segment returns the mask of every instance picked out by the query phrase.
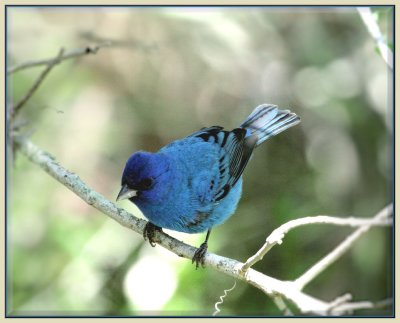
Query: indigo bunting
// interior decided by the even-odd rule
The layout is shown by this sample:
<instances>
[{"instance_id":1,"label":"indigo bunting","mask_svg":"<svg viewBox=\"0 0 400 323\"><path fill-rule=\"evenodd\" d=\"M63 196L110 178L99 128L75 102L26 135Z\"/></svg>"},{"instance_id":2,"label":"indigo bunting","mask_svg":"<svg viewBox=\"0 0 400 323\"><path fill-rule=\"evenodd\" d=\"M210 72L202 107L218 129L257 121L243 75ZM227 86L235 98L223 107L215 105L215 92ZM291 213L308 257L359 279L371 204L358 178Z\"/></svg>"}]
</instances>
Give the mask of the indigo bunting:
<instances>
[{"instance_id":1,"label":"indigo bunting","mask_svg":"<svg viewBox=\"0 0 400 323\"><path fill-rule=\"evenodd\" d=\"M280 110L276 105L268 104L262 104L257 107L239 127L230 131L218 126L203 128L185 138L174 141L154 153L139 151L130 156L126 163L121 180L122 187L116 201L128 199L138 207L149 221L146 226L143 233L144 239L149 239L150 245L155 246L153 239L156 230L160 231L164 228L187 233L198 233L207 231L206 239L196 251L191 261L196 263L196 270L200 264L204 267L204 259L208 246L208 241L212 227L222 223L233 214L240 199L242 190L242 174L256 147L269 138L299 123L300 119L296 114L286 110Z\"/></svg>"}]
</instances>

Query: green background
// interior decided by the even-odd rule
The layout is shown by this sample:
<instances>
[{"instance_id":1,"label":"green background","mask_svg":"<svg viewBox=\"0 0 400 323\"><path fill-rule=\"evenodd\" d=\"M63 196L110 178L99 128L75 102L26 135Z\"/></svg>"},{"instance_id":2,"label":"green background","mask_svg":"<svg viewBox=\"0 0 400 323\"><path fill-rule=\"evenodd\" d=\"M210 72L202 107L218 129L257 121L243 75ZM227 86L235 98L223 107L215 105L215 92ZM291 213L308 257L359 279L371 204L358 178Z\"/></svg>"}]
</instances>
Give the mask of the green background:
<instances>
[{"instance_id":1,"label":"green background","mask_svg":"<svg viewBox=\"0 0 400 323\"><path fill-rule=\"evenodd\" d=\"M371 217L392 201L392 110L391 71L377 52L373 41L355 8L280 8L276 7L130 8L8 8L8 66L56 56L61 47L70 50L111 40L114 45L100 50L97 54L66 61L56 67L20 114L21 132L30 135L33 142L56 157L63 166L76 173L93 189L114 201L120 188L120 177L127 158L137 150L153 151L204 126L220 125L229 129L238 126L255 107L262 103L273 103L296 112L302 119L302 123L261 145L245 171L243 195L236 213L225 224L214 229L208 246L211 252L242 261L254 254L273 230L287 221L301 217L321 214L343 216ZM193 265L160 247L152 248L137 234L121 226L91 207L18 153L9 164L8 251L9 315L211 315L219 298L235 282L232 278L210 269L195 270ZM356 243L353 248L306 287L306 292L327 302L350 291L356 301L379 301L392 295L392 238L390 228L374 228ZM316 224L294 230L260 262L253 268L284 281L295 279L342 241L354 229ZM271 299L256 289L240 281L226 299L219 315L282 315ZM13 73L8 80L8 100L15 103L25 94L43 67ZM392 39L392 8L374 8L375 15L386 38ZM203 241L205 234L192 235L168 232L175 237L196 246ZM391 308L357 311L358 315L391 315ZM126 201L117 204L142 217L134 205Z\"/></svg>"}]
</instances>

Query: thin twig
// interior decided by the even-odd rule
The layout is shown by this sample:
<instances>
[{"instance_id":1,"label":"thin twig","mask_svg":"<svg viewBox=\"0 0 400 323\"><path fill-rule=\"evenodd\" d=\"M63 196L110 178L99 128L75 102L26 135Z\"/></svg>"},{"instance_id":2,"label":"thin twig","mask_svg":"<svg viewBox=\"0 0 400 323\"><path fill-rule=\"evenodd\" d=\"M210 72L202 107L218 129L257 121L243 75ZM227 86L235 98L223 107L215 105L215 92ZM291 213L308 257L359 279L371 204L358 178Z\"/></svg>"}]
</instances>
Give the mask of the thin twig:
<instances>
[{"instance_id":1,"label":"thin twig","mask_svg":"<svg viewBox=\"0 0 400 323\"><path fill-rule=\"evenodd\" d=\"M77 35L87 41L98 43L108 42L112 43L112 47L124 47L128 48L139 49L148 52L152 50L159 48L156 43L144 43L140 41L133 39L122 39L112 38L100 36L96 34L91 31L82 31Z\"/></svg>"},{"instance_id":2,"label":"thin twig","mask_svg":"<svg viewBox=\"0 0 400 323\"><path fill-rule=\"evenodd\" d=\"M277 295L274 297L272 297L272 301L273 300L275 304L282 313L286 316L293 316L293 314L289 308L286 304L281 296Z\"/></svg>"},{"instance_id":3,"label":"thin twig","mask_svg":"<svg viewBox=\"0 0 400 323\"><path fill-rule=\"evenodd\" d=\"M392 219L371 219L350 217L344 218L323 215L314 216L301 218L290 221L282 225L271 233L267 238L263 246L251 257L246 262L242 269L243 273L256 263L261 260L270 249L277 244L281 244L284 237L290 230L306 225L317 224L328 224L342 226L358 227L369 226L387 226L392 224Z\"/></svg>"},{"instance_id":4,"label":"thin twig","mask_svg":"<svg viewBox=\"0 0 400 323\"><path fill-rule=\"evenodd\" d=\"M328 310L330 311L335 308L343 304L352 300L352 296L350 293L346 293L346 294L340 296L335 299L331 302Z\"/></svg>"},{"instance_id":5,"label":"thin twig","mask_svg":"<svg viewBox=\"0 0 400 323\"><path fill-rule=\"evenodd\" d=\"M87 55L92 54L97 54L98 50L104 47L108 47L113 44L110 42L106 42L93 46L88 46L83 48L77 49L72 50L67 52L58 58L58 60L56 63L69 59ZM51 64L54 60L54 58L50 58L52 59L47 59L27 62L10 67L7 71L8 76L9 75L18 71L29 68L34 67Z\"/></svg>"},{"instance_id":6,"label":"thin twig","mask_svg":"<svg viewBox=\"0 0 400 323\"><path fill-rule=\"evenodd\" d=\"M370 7L358 7L357 9L361 17L369 32L375 41L382 57L388 66L393 70L393 55L392 51L386 43L384 37L381 32L378 24L374 18Z\"/></svg>"},{"instance_id":7,"label":"thin twig","mask_svg":"<svg viewBox=\"0 0 400 323\"><path fill-rule=\"evenodd\" d=\"M295 283L298 287L300 291L311 281L328 267L332 264L348 250L353 246L354 242L358 239L371 228L373 221L369 224L362 226L356 230L343 241L333 250L305 272L305 273L295 280ZM372 220L379 221L392 221L391 215L393 212L393 205L391 204L384 208L374 216Z\"/></svg>"},{"instance_id":8,"label":"thin twig","mask_svg":"<svg viewBox=\"0 0 400 323\"><path fill-rule=\"evenodd\" d=\"M57 56L51 60L49 61L47 66L39 76L24 97L10 109L10 113L8 121L10 125L11 124L13 120L22 108L33 95L39 87L49 73L56 64L60 62L60 58L61 58L64 52L64 48L61 48Z\"/></svg>"},{"instance_id":9,"label":"thin twig","mask_svg":"<svg viewBox=\"0 0 400 323\"><path fill-rule=\"evenodd\" d=\"M382 300L374 302L373 301L374 307L375 308L384 308L392 305L393 303L393 299L389 298L387 299Z\"/></svg>"},{"instance_id":10,"label":"thin twig","mask_svg":"<svg viewBox=\"0 0 400 323\"><path fill-rule=\"evenodd\" d=\"M390 306L394 303L392 299L386 299L381 301L375 302L368 301L354 302L345 302L335 307L330 311L332 315L339 316L337 315L352 314L355 310L366 309L381 308Z\"/></svg>"}]
</instances>

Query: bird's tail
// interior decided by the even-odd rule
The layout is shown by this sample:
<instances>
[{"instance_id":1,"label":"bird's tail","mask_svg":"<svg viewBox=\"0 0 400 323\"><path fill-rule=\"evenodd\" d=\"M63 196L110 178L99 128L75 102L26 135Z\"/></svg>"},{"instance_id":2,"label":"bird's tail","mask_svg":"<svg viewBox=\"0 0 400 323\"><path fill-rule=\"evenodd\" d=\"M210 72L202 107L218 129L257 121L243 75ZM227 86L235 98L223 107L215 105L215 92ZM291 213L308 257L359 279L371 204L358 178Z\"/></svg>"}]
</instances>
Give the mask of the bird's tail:
<instances>
[{"instance_id":1,"label":"bird's tail","mask_svg":"<svg viewBox=\"0 0 400 323\"><path fill-rule=\"evenodd\" d=\"M257 135L258 139L256 145L257 146L269 138L276 135L285 130L299 123L301 118L294 113L288 110L280 110L276 105L268 104L262 104L255 108L254 110L240 127L248 129L251 132L247 135Z\"/></svg>"}]
</instances>

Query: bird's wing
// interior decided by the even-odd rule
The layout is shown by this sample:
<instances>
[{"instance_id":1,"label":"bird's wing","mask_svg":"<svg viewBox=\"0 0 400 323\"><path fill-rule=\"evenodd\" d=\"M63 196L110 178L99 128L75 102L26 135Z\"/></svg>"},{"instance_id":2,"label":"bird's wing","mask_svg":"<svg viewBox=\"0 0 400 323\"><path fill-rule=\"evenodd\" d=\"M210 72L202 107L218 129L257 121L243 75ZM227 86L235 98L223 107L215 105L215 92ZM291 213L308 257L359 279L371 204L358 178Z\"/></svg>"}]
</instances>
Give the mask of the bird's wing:
<instances>
[{"instance_id":1,"label":"bird's wing","mask_svg":"<svg viewBox=\"0 0 400 323\"><path fill-rule=\"evenodd\" d=\"M218 126L212 126L214 127L204 128L193 134L191 136L200 138L207 142L213 143L219 146L221 152L219 160L219 171L216 192L214 199L216 203L225 197L240 178L256 144L257 140L257 136L246 136L246 129L241 128L237 128L230 131L223 130L223 128Z\"/></svg>"},{"instance_id":2,"label":"bird's wing","mask_svg":"<svg viewBox=\"0 0 400 323\"><path fill-rule=\"evenodd\" d=\"M188 136L189 137L199 137L206 141L212 136L214 136L218 134L219 132L223 131L223 127L219 126L212 126L210 127L204 127Z\"/></svg>"}]
</instances>

